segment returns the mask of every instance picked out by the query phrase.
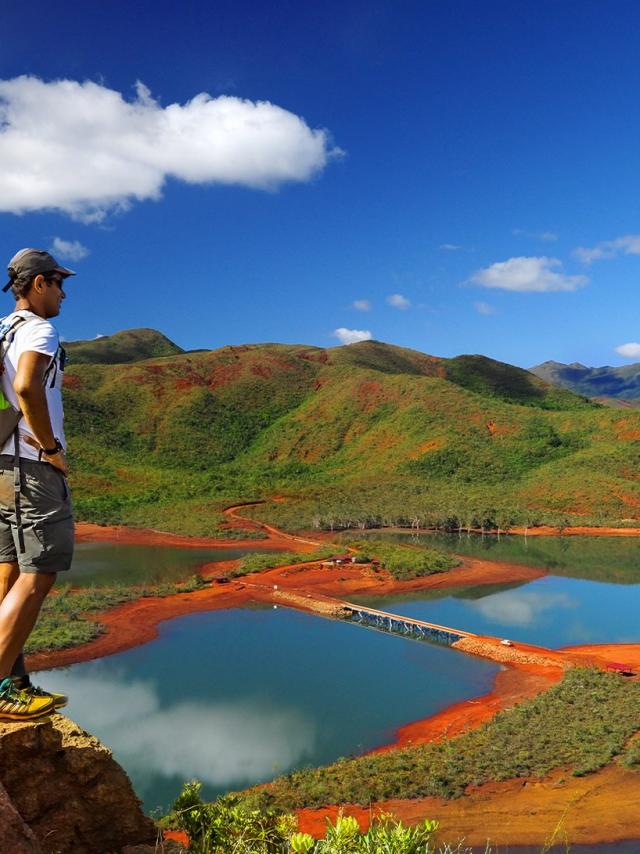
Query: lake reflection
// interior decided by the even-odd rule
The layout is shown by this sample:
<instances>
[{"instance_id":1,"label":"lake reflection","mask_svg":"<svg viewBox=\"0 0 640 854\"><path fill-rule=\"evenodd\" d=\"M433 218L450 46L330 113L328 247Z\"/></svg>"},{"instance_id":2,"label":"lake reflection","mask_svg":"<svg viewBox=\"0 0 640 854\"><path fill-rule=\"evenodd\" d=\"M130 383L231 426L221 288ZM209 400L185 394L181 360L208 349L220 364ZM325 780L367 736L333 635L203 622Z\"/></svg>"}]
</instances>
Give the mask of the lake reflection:
<instances>
[{"instance_id":1,"label":"lake reflection","mask_svg":"<svg viewBox=\"0 0 640 854\"><path fill-rule=\"evenodd\" d=\"M63 580L77 586L97 586L117 584L134 584L155 583L180 580L192 575L205 563L238 559L251 552L261 551L258 540L255 547L219 549L175 547L171 546L125 545L114 543L97 543L85 542L76 544L72 567Z\"/></svg>"},{"instance_id":2,"label":"lake reflection","mask_svg":"<svg viewBox=\"0 0 640 854\"><path fill-rule=\"evenodd\" d=\"M129 774L147 809L168 808L186 779L201 778L205 797L212 798L227 790L261 782L304 765L317 765L391 741L398 726L431 714L449 704L489 691L498 666L448 649L365 630L361 627L282 609L241 609L191 615L164 623L157 641L115 656L37 675L40 685L69 692L68 716L106 742Z\"/></svg>"},{"instance_id":3,"label":"lake reflection","mask_svg":"<svg viewBox=\"0 0 640 854\"><path fill-rule=\"evenodd\" d=\"M579 604L578 599L565 592L547 592L525 588L517 591L511 591L489 595L474 602L470 607L483 617L489 623L510 627L529 627L542 620L546 614L568 617L567 613L578 608Z\"/></svg>"},{"instance_id":4,"label":"lake reflection","mask_svg":"<svg viewBox=\"0 0 640 854\"><path fill-rule=\"evenodd\" d=\"M187 780L195 776L203 782L226 788L271 776L275 768L288 768L313 753L316 735L316 723L285 704L275 706L262 697L249 697L241 701L185 701L180 699L182 689L176 684L175 696L165 701L161 695L161 687L152 681L130 679L125 670L110 671L97 661L81 671L56 674L55 685L73 698L73 718L91 722L92 729L114 750L129 773L141 779L157 776Z\"/></svg>"},{"instance_id":5,"label":"lake reflection","mask_svg":"<svg viewBox=\"0 0 640 854\"><path fill-rule=\"evenodd\" d=\"M572 536L546 536L498 535L428 533L397 531L348 532L339 536L345 540L369 538L441 548L457 554L488 559L493 561L515 563L544 569L553 574L613 583L628 584L640 584L640 537Z\"/></svg>"}]
</instances>

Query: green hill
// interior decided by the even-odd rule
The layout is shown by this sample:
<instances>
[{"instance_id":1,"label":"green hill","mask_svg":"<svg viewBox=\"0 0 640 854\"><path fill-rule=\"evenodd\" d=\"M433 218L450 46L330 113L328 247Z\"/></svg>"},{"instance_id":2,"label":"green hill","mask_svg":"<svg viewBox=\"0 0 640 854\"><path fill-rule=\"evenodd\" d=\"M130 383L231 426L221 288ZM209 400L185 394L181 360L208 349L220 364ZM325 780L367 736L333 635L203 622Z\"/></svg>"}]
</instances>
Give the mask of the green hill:
<instances>
[{"instance_id":1,"label":"green hill","mask_svg":"<svg viewBox=\"0 0 640 854\"><path fill-rule=\"evenodd\" d=\"M548 361L530 369L531 373L551 384L593 398L606 398L639 401L640 397L640 363L625 366L592 368L576 363L568 365L552 361Z\"/></svg>"},{"instance_id":2,"label":"green hill","mask_svg":"<svg viewBox=\"0 0 640 854\"><path fill-rule=\"evenodd\" d=\"M183 352L182 349L169 340L166 336L152 329L143 329L126 330L109 336L101 336L93 340L88 341L66 342L65 348L72 362L76 364L96 363L111 364L132 362L164 356L172 356Z\"/></svg>"},{"instance_id":3,"label":"green hill","mask_svg":"<svg viewBox=\"0 0 640 854\"><path fill-rule=\"evenodd\" d=\"M190 533L214 532L220 521L219 512L224 503L281 496L287 499L262 506L259 513L291 528L365 526L379 523L500 524L554 522L634 524L640 516L639 458L640 412L612 410L550 385L520 369L479 356L462 356L448 360L372 341L328 349L295 345L245 345L117 364L71 364L65 377L67 422L75 473L77 507L82 518L157 527Z\"/></svg>"}]
</instances>

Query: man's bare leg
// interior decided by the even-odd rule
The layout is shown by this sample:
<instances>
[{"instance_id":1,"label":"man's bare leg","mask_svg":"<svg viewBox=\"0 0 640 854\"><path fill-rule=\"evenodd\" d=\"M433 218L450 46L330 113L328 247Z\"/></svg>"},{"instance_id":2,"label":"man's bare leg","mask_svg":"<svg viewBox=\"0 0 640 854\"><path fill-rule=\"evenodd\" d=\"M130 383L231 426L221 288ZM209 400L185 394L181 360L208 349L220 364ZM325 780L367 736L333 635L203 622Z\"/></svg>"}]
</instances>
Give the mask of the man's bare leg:
<instances>
[{"instance_id":1,"label":"man's bare leg","mask_svg":"<svg viewBox=\"0 0 640 854\"><path fill-rule=\"evenodd\" d=\"M56 580L56 573L22 573L14 582L0 604L0 680L9 674L18 655L21 651L35 624L43 602Z\"/></svg>"},{"instance_id":2,"label":"man's bare leg","mask_svg":"<svg viewBox=\"0 0 640 854\"><path fill-rule=\"evenodd\" d=\"M19 576L19 567L17 562L9 562L5 563L0 563L0 603L3 601L9 590ZM24 684L19 687L24 687L29 684L24 658L22 650L18 655L11 671L11 676L19 678Z\"/></svg>"}]
</instances>

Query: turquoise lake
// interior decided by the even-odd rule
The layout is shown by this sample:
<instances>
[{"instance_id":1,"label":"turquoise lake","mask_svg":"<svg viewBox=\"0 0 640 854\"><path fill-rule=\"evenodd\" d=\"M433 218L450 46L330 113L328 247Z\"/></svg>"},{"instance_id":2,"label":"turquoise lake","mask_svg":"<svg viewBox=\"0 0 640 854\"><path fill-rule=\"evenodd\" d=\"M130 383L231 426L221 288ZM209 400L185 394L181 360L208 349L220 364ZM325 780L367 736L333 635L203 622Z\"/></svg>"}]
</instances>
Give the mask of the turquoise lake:
<instances>
[{"instance_id":1,"label":"turquoise lake","mask_svg":"<svg viewBox=\"0 0 640 854\"><path fill-rule=\"evenodd\" d=\"M490 690L498 666L448 649L363 630L356 626L282 609L264 608L211 612L171 620L161 625L160 637L152 643L103 659L37 675L38 684L70 694L67 715L108 744L128 773L147 810L169 807L185 780L195 777L203 781L205 797L212 798L231 788L245 787L308 764L317 765L390 742L398 726L431 714L449 704Z\"/></svg>"},{"instance_id":2,"label":"turquoise lake","mask_svg":"<svg viewBox=\"0 0 640 854\"><path fill-rule=\"evenodd\" d=\"M187 778L202 779L206 798L263 781L302 766L323 764L391 741L397 727L431 714L449 704L488 691L498 669L494 664L447 649L279 608L244 608L185 617L162 623L158 640L118 655L38 675L40 685L70 693L69 716L105 741L130 775L147 811L166 810ZM640 641L640 540L574 538L466 537L437 537L437 544L456 552L545 568L550 575L528 583L479 586L430 594L369 599L377 607L457 627L553 647L598 641ZM185 577L205 562L239 556L247 550L212 551L81 544L72 581L78 585ZM574 846L576 854L611 851L636 852L638 843L604 846ZM384 538L432 545L435 537L395 533ZM511 848L523 854L539 850Z\"/></svg>"},{"instance_id":3,"label":"turquoise lake","mask_svg":"<svg viewBox=\"0 0 640 854\"><path fill-rule=\"evenodd\" d=\"M353 598L396 613L475 632L513 639L554 648L570 645L610 642L640 642L640 622L638 618L640 603L640 540L617 538L528 538L508 536L500 537L424 535L418 538L409 534L383 534L383 539L444 547L453 552L545 568L551 574L536 580L521 584L487 585L402 596Z\"/></svg>"}]
</instances>

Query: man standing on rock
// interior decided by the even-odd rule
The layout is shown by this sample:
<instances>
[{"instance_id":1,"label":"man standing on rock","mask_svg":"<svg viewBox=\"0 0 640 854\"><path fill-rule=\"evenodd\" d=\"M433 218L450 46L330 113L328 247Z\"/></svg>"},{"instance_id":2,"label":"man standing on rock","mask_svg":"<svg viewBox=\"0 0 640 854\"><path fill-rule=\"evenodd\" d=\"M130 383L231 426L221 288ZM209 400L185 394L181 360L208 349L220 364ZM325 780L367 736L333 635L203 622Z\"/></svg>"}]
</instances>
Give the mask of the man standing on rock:
<instances>
[{"instance_id":1,"label":"man standing on rock","mask_svg":"<svg viewBox=\"0 0 640 854\"><path fill-rule=\"evenodd\" d=\"M8 264L9 280L3 291L11 289L16 301L15 310L0 323L1 387L5 400L0 399L0 409L16 408L15 419L22 415L17 426L0 449L0 720L26 720L44 715L67 703L65 695L49 693L33 685L25 669L23 647L34 626L43 603L59 572L70 569L74 540L74 526L68 485L63 425L62 386L65 355L50 319L58 315L64 295L63 282L74 272L63 267L46 251L28 248L17 253Z\"/></svg>"}]
</instances>

